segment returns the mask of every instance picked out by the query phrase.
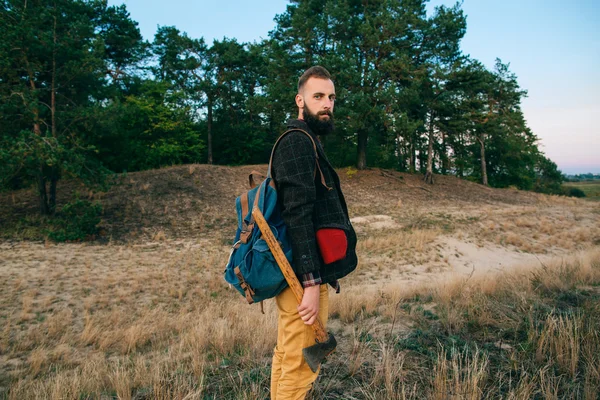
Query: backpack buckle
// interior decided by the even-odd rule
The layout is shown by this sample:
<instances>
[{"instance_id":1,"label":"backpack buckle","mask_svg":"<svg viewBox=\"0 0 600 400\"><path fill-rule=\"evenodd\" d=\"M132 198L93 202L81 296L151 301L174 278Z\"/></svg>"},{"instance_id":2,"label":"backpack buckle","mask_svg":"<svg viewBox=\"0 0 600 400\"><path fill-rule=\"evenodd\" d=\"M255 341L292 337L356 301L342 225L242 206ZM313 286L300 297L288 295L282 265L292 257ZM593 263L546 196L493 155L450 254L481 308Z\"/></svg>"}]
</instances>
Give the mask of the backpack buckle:
<instances>
[{"instance_id":1,"label":"backpack buckle","mask_svg":"<svg viewBox=\"0 0 600 400\"><path fill-rule=\"evenodd\" d=\"M252 232L254 227L254 223L250 223L252 224L246 225L244 226L240 234L240 242L244 244L248 243L252 235Z\"/></svg>"}]
</instances>

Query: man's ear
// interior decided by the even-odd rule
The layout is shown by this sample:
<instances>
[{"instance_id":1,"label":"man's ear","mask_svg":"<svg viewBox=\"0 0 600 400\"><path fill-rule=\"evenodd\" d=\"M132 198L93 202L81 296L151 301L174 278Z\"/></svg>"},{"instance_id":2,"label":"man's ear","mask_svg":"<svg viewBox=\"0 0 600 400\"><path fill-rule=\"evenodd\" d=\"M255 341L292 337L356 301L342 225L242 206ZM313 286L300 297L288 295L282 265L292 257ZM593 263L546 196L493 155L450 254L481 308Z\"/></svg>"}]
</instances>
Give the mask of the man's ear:
<instances>
[{"instance_id":1,"label":"man's ear","mask_svg":"<svg viewBox=\"0 0 600 400\"><path fill-rule=\"evenodd\" d=\"M298 108L303 108L304 106L304 100L302 95L301 94L297 94L295 98L296 106L297 104Z\"/></svg>"}]
</instances>

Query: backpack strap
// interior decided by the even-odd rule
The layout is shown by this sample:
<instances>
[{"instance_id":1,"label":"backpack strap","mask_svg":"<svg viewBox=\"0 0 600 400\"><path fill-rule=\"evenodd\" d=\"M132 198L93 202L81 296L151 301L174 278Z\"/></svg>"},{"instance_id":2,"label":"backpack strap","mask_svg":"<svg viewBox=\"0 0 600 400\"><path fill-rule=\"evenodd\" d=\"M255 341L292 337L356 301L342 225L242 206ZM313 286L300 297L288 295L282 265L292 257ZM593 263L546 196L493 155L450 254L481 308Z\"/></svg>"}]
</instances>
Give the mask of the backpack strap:
<instances>
[{"instance_id":1,"label":"backpack strap","mask_svg":"<svg viewBox=\"0 0 600 400\"><path fill-rule=\"evenodd\" d=\"M262 211L263 205L264 207L264 202L259 202L262 193L265 189L265 184L266 180L262 182L255 195L253 209L258 207ZM251 235L254 228L255 224L254 216L251 214L250 220L247 226L247 232L246 241L249 239ZM274 186L272 184L273 180L269 177L266 178L270 180L270 186ZM248 202L247 193L246 194L246 207L248 206ZM247 209L246 212L247 214ZM247 242L242 242L245 243Z\"/></svg>"},{"instance_id":2,"label":"backpack strap","mask_svg":"<svg viewBox=\"0 0 600 400\"><path fill-rule=\"evenodd\" d=\"M240 234L240 241L243 243L247 243L251 236L255 225L254 217L251 214L250 220L248 224L243 223L243 228ZM242 216L243 219L248 213L249 209L248 191L241 196ZM261 198L261 194L264 189L265 180L263 181L260 186L255 195L253 206L253 208L259 207L259 199Z\"/></svg>"},{"instance_id":3,"label":"backpack strap","mask_svg":"<svg viewBox=\"0 0 600 400\"><path fill-rule=\"evenodd\" d=\"M334 189L327 186L324 175L320 167L316 143L310 134L304 130L298 128L294 128L286 131L278 138L273 147L270 158L267 179L269 179L269 185L275 188L274 179L273 181L271 172L272 168L272 163L275 150L281 139L286 135L291 132L297 131L302 132L308 136L312 143L316 159L316 166L313 174L315 178L317 170L319 171L322 185L329 190ZM247 243L251 235L255 225L254 218L252 214L248 225L244 227L240 235L240 241L243 243ZM255 196L253 208L258 207L262 210L262 202L258 201L260 200L265 189L265 180L261 184ZM249 203L247 193L242 196L242 210L243 216L247 215ZM252 171L249 177L249 182L251 186L254 185L253 176L257 171Z\"/></svg>"},{"instance_id":4,"label":"backpack strap","mask_svg":"<svg viewBox=\"0 0 600 400\"><path fill-rule=\"evenodd\" d=\"M306 131L302 129L297 128L293 128L284 132L277 140L274 145L271 154L269 163L268 174L267 176L270 177L272 176L272 163L275 150L279 143L282 138L286 135L291 132L297 131L302 132L307 135L307 137L311 140L315 154L316 160L316 166L314 174L315 178L318 169L320 176L322 185L329 190L332 190L332 188L327 186L324 176L320 166L318 153L316 143L310 134Z\"/></svg>"},{"instance_id":5,"label":"backpack strap","mask_svg":"<svg viewBox=\"0 0 600 400\"><path fill-rule=\"evenodd\" d=\"M240 233L240 239L239 239L241 243L247 243L252 233L254 227L254 223L246 224L245 221L245 217L249 211L249 206L248 193L246 192L240 196L240 200L242 212L242 229Z\"/></svg>"},{"instance_id":6,"label":"backpack strap","mask_svg":"<svg viewBox=\"0 0 600 400\"><path fill-rule=\"evenodd\" d=\"M249 175L249 185L251 189L255 187L257 185L254 179L254 175L257 175L263 178L263 181L265 177L266 178L263 174L255 170L253 170Z\"/></svg>"},{"instance_id":7,"label":"backpack strap","mask_svg":"<svg viewBox=\"0 0 600 400\"><path fill-rule=\"evenodd\" d=\"M239 266L237 266L234 270L235 274L239 281L241 287L244 291L247 302L250 304L254 303L252 296L256 295L255 294L254 290L248 285L243 276L240 270Z\"/></svg>"}]
</instances>

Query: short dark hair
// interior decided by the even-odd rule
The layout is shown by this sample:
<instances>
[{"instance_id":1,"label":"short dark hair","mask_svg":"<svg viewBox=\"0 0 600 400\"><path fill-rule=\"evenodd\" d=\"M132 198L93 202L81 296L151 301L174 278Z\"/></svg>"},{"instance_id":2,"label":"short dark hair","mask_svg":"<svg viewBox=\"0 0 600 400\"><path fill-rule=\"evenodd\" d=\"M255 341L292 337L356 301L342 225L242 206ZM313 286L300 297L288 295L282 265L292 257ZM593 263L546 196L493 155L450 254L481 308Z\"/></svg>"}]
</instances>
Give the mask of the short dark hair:
<instances>
[{"instance_id":1,"label":"short dark hair","mask_svg":"<svg viewBox=\"0 0 600 400\"><path fill-rule=\"evenodd\" d=\"M306 82L309 78L314 77L322 79L327 79L331 80L331 74L323 67L318 65L310 68L305 71L299 79L298 84L298 91L299 93Z\"/></svg>"}]
</instances>

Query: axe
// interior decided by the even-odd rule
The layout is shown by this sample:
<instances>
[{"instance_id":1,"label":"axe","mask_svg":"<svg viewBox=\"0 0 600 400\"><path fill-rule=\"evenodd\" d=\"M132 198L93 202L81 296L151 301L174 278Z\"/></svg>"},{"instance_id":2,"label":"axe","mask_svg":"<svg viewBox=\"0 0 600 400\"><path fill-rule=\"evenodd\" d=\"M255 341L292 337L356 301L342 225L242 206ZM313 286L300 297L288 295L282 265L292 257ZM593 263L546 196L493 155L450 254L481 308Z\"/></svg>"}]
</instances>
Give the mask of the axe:
<instances>
[{"instance_id":1,"label":"axe","mask_svg":"<svg viewBox=\"0 0 600 400\"><path fill-rule=\"evenodd\" d=\"M288 284L292 290L299 305L302 300L304 291L293 270L263 215L259 208L255 206L251 212L261 232L264 239L267 243ZM303 349L303 354L306 361L313 372L317 370L322 361L336 348L337 343L333 335L326 332L323 325L318 316L311 326L315 332L316 340L316 344Z\"/></svg>"}]
</instances>

